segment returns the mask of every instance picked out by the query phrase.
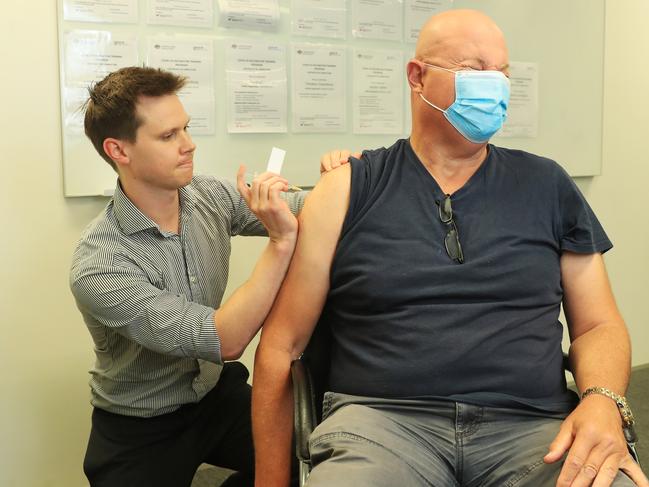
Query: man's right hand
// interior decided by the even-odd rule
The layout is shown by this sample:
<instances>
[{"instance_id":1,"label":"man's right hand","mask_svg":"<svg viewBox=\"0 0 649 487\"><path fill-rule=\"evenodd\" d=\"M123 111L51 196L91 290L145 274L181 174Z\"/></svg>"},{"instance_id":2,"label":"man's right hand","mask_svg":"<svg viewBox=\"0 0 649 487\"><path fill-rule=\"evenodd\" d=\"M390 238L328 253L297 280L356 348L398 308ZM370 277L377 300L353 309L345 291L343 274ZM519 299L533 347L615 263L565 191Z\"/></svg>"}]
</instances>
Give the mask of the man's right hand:
<instances>
[{"instance_id":1,"label":"man's right hand","mask_svg":"<svg viewBox=\"0 0 649 487\"><path fill-rule=\"evenodd\" d=\"M245 181L245 166L241 165L237 173L237 188L250 209L262 223L267 230L271 241L279 244L286 243L294 245L297 238L297 220L290 210L286 202L281 198L280 193L288 190L288 181L279 175L269 172L263 173L255 177L250 186Z\"/></svg>"},{"instance_id":2,"label":"man's right hand","mask_svg":"<svg viewBox=\"0 0 649 487\"><path fill-rule=\"evenodd\" d=\"M237 187L248 206L266 228L271 239L261 254L249 278L218 308L214 312L214 323L220 339L221 355L222 360L235 360L239 358L261 326L270 309L285 276L295 249L297 238L297 221L280 195L281 191L286 190L288 185L285 179L275 174L265 173L259 176L248 186L244 180L245 167L241 166L237 174Z\"/></svg>"}]
</instances>

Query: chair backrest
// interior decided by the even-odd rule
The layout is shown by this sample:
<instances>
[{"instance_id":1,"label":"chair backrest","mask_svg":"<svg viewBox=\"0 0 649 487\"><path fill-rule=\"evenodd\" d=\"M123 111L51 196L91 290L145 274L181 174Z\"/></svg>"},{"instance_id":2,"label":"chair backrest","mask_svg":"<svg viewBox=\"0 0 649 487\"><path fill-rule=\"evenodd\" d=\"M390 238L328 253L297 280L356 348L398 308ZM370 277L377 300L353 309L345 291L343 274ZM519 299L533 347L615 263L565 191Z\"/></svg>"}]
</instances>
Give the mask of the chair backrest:
<instances>
[{"instance_id":1,"label":"chair backrest","mask_svg":"<svg viewBox=\"0 0 649 487\"><path fill-rule=\"evenodd\" d=\"M324 394L328 388L331 359L330 351L332 338L331 331L328 325L324 324L321 320L317 325L305 350L301 359L307 367L310 375L311 386L314 394L314 400L317 417L317 425L322 419L322 406Z\"/></svg>"}]
</instances>

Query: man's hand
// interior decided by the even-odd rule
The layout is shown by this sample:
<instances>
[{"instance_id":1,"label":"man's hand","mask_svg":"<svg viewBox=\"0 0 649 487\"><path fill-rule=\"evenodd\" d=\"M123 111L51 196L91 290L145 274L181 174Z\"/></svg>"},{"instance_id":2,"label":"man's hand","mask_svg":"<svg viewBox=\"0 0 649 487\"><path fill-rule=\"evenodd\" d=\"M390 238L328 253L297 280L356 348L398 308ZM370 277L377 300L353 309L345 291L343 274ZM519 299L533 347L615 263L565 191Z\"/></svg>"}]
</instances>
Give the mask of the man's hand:
<instances>
[{"instance_id":1,"label":"man's hand","mask_svg":"<svg viewBox=\"0 0 649 487\"><path fill-rule=\"evenodd\" d=\"M336 149L322 155L320 162L320 174L325 173L330 171L342 165L347 163L350 156L357 158L361 158L361 152L356 152L352 153L351 151L345 149L343 150Z\"/></svg>"},{"instance_id":2,"label":"man's hand","mask_svg":"<svg viewBox=\"0 0 649 487\"><path fill-rule=\"evenodd\" d=\"M566 452L568 452L557 482L557 487L580 487L584 486L609 487L620 469L624 472L640 487L649 487L649 481L638 465L629 454L621 426L621 418L616 405L609 397L592 395L584 399L564 421L558 434L550 446L549 452L544 458L545 463L553 463L560 460Z\"/></svg>"},{"instance_id":3,"label":"man's hand","mask_svg":"<svg viewBox=\"0 0 649 487\"><path fill-rule=\"evenodd\" d=\"M281 243L286 242L294 246L297 236L297 220L290 210L286 202L281 198L280 193L288 190L288 180L274 173L266 172L255 177L250 187L245 182L245 166L241 165L237 173L237 187L250 209L258 218L266 228L271 242Z\"/></svg>"}]
</instances>

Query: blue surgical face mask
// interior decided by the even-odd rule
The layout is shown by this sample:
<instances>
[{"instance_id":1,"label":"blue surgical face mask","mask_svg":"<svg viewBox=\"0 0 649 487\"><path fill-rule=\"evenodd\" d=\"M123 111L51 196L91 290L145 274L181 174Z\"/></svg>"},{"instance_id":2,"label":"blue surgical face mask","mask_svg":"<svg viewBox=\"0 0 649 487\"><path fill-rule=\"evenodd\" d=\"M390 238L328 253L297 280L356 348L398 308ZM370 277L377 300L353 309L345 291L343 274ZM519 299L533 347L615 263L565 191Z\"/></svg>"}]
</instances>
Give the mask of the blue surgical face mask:
<instances>
[{"instance_id":1,"label":"blue surgical face mask","mask_svg":"<svg viewBox=\"0 0 649 487\"><path fill-rule=\"evenodd\" d=\"M508 79L501 71L487 70L483 71L475 70L463 70L455 71L429 64L423 63L427 66L454 73L455 77L455 102L445 110L438 107L429 101L419 92L419 96L430 106L442 112L455 129L467 139L475 143L483 143L489 140L502 126L506 118L506 111L508 106L510 93L510 84Z\"/></svg>"}]
</instances>

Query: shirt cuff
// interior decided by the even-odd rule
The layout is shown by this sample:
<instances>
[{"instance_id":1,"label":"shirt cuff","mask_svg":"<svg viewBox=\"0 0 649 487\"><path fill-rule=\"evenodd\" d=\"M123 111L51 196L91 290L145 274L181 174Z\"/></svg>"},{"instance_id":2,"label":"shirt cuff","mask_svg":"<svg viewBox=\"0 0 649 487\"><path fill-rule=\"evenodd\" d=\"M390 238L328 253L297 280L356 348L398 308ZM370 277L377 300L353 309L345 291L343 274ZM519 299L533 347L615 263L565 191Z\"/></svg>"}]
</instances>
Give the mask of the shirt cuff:
<instances>
[{"instance_id":1,"label":"shirt cuff","mask_svg":"<svg viewBox=\"0 0 649 487\"><path fill-rule=\"evenodd\" d=\"M187 312L181 328L180 339L181 346L186 355L219 364L222 364L220 338L215 327L214 316L214 309L210 307L202 305L194 305Z\"/></svg>"}]
</instances>

